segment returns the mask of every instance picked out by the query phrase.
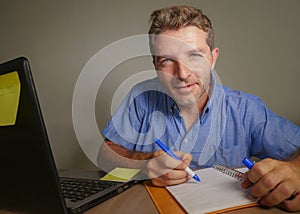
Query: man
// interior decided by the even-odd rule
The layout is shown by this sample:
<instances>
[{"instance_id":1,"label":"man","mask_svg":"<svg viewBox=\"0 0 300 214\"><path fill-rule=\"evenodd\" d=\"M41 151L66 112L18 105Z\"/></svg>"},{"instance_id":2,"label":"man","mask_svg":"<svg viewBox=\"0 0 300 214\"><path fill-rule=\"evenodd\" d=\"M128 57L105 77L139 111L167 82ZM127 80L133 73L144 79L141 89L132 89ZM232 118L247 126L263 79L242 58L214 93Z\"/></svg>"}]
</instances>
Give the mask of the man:
<instances>
[{"instance_id":1,"label":"man","mask_svg":"<svg viewBox=\"0 0 300 214\"><path fill-rule=\"evenodd\" d=\"M254 156L264 160L258 161L247 174L242 186L247 189L250 185L253 196L257 197L262 205L269 206L279 205L288 210L293 211L300 210L300 157L296 154L300 147L300 128L271 112L259 98L242 92L232 90L219 84L214 69L220 50L214 46L214 32L210 20L197 8L181 6L161 9L153 12L150 21L151 26L149 31L150 47L153 57L153 61L158 77L138 84L132 89L106 127L103 132L106 140L101 149L102 164L112 164L131 167L145 168L154 185L162 186L179 184L191 179L184 170L188 166L195 168L208 167L214 164L220 164L232 167L240 167L243 157ZM181 158L182 162L165 155L154 142L154 138L159 138Z\"/></svg>"}]
</instances>

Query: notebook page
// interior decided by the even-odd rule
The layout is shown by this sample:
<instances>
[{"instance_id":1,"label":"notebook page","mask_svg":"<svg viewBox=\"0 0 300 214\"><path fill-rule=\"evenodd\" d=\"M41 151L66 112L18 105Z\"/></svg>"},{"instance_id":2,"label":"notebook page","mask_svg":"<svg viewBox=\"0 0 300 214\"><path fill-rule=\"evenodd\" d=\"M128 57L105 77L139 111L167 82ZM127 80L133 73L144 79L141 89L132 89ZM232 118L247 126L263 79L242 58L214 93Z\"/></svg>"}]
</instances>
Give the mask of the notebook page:
<instances>
[{"instance_id":1,"label":"notebook page","mask_svg":"<svg viewBox=\"0 0 300 214\"><path fill-rule=\"evenodd\" d=\"M256 201L250 194L249 189L246 190L240 187L240 182L237 180L212 168L209 168L196 171L201 180L199 183L195 182L191 179L189 182L185 183L179 185L166 187L167 189L181 205L185 209L187 213L204 213L211 212L237 206L250 204L254 204Z\"/></svg>"}]
</instances>

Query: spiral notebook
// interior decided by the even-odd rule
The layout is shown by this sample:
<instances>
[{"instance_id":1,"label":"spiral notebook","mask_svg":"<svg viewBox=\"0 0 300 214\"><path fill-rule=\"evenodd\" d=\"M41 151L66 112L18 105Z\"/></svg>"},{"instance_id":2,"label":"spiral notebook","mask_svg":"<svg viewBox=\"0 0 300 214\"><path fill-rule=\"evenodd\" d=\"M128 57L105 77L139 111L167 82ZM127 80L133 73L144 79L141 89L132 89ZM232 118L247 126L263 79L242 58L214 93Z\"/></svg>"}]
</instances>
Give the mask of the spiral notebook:
<instances>
[{"instance_id":1,"label":"spiral notebook","mask_svg":"<svg viewBox=\"0 0 300 214\"><path fill-rule=\"evenodd\" d=\"M197 174L200 178L202 180L198 183L191 180L190 181L179 185L171 186L164 188L154 187L146 183L146 188L160 213L168 213L168 210L172 208L166 205L172 200L178 203L180 206L175 207L173 202L173 209L181 213L220 213L229 211L258 205L256 199L252 197L249 191L241 188L240 186L243 174L247 169L232 170L222 166L217 165L212 168L209 168L196 171ZM159 195L164 195L164 200L159 200Z\"/></svg>"},{"instance_id":2,"label":"spiral notebook","mask_svg":"<svg viewBox=\"0 0 300 214\"><path fill-rule=\"evenodd\" d=\"M225 209L237 207L247 205L251 205L256 204L256 199L251 196L249 189L245 189L241 188L240 183L240 179L241 175L236 172L224 167L223 168L214 167L216 168L209 168L197 171L198 176L201 178L201 182L197 183L191 180L189 182L174 186L167 187L167 189L173 196L177 201L184 208L187 213L207 213ZM248 170L243 168L241 172Z\"/></svg>"}]
</instances>

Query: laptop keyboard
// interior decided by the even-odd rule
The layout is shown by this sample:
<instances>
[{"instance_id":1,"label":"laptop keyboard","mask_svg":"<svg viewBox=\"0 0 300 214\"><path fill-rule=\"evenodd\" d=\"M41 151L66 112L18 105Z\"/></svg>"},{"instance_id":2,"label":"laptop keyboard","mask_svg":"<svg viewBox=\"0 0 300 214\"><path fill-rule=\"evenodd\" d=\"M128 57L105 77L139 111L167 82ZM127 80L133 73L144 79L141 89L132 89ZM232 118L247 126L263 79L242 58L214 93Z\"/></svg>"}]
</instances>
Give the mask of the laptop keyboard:
<instances>
[{"instance_id":1,"label":"laptop keyboard","mask_svg":"<svg viewBox=\"0 0 300 214\"><path fill-rule=\"evenodd\" d=\"M104 181L97 180L79 179L60 177L60 182L62 189L64 197L68 199L73 202L79 201L96 193L112 187L113 186L117 184L116 182Z\"/></svg>"}]
</instances>

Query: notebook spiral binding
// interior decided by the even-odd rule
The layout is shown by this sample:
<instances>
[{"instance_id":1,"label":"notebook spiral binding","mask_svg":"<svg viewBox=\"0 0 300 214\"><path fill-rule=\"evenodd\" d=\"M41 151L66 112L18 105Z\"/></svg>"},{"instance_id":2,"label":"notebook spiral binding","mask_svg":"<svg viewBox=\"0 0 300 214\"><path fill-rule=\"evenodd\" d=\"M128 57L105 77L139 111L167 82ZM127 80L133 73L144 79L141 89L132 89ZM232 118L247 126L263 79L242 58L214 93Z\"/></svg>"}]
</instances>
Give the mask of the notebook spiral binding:
<instances>
[{"instance_id":1,"label":"notebook spiral binding","mask_svg":"<svg viewBox=\"0 0 300 214\"><path fill-rule=\"evenodd\" d=\"M238 171L233 169L231 169L221 165L213 165L213 169L217 170L234 178L240 181L242 181L244 177L244 173Z\"/></svg>"}]
</instances>

